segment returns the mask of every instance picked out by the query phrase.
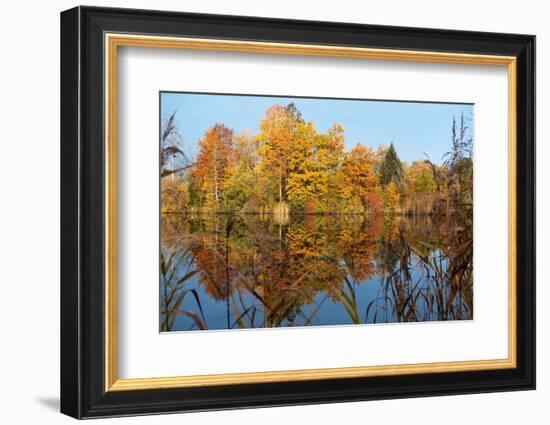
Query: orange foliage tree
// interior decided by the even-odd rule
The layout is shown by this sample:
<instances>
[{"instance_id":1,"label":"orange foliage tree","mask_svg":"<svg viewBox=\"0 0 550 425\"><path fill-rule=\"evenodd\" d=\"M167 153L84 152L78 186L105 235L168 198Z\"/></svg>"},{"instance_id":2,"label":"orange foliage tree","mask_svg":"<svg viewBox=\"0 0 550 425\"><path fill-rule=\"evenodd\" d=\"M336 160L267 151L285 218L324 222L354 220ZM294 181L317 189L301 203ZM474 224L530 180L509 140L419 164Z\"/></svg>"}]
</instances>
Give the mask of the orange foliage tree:
<instances>
[{"instance_id":1,"label":"orange foliage tree","mask_svg":"<svg viewBox=\"0 0 550 425\"><path fill-rule=\"evenodd\" d=\"M365 209L369 207L374 209L378 207L377 202L378 198L376 193L376 189L378 184L378 176L374 171L374 166L376 162L376 156L373 150L358 143L351 151L347 153L342 165L342 171L344 175L348 180L354 195L358 197Z\"/></svg>"},{"instance_id":2,"label":"orange foliage tree","mask_svg":"<svg viewBox=\"0 0 550 425\"><path fill-rule=\"evenodd\" d=\"M228 177L229 166L236 158L235 150L233 144L233 131L222 124L216 124L205 132L204 136L199 142L199 153L196 160L195 166L192 171L192 177L198 181L200 190L202 191L206 205L214 209L218 208L223 199L223 194L224 184Z\"/></svg>"}]
</instances>

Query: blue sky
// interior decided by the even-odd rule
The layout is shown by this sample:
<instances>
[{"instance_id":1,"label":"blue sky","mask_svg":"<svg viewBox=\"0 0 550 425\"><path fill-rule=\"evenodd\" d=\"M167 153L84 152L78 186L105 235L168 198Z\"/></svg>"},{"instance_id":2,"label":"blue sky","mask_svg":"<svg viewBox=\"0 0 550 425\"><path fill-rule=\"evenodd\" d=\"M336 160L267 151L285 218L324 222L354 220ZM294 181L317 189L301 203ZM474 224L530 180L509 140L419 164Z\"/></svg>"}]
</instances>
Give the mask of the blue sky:
<instances>
[{"instance_id":1,"label":"blue sky","mask_svg":"<svg viewBox=\"0 0 550 425\"><path fill-rule=\"evenodd\" d=\"M255 134L267 108L274 104L286 105L293 102L305 120L313 123L318 132L324 132L336 121L345 128L345 151L349 150L358 143L375 148L380 144L388 145L393 142L400 159L410 162L419 159L424 159L424 151L435 163L440 163L442 155L451 149L451 128L453 115L459 120L462 112L467 119L473 119L473 105L387 101L326 99L304 98L170 93L162 92L161 97L161 115L165 116L176 111L176 120L186 153L192 158L197 152L197 141L209 127L217 123L222 123L237 133L246 128ZM472 123L467 121L468 126L472 128Z\"/></svg>"}]
</instances>

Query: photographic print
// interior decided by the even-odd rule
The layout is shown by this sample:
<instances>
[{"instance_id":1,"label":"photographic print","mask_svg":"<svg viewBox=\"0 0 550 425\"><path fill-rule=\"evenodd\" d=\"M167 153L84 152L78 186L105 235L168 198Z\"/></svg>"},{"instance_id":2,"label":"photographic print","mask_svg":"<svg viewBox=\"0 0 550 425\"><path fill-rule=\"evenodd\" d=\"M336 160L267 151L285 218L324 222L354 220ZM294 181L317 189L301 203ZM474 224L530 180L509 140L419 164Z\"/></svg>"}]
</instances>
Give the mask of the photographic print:
<instances>
[{"instance_id":1,"label":"photographic print","mask_svg":"<svg viewBox=\"0 0 550 425\"><path fill-rule=\"evenodd\" d=\"M229 409L344 402L535 389L536 341L535 39L533 35L220 15L79 6L61 13L61 180L61 339L60 412L79 419Z\"/></svg>"},{"instance_id":2,"label":"photographic print","mask_svg":"<svg viewBox=\"0 0 550 425\"><path fill-rule=\"evenodd\" d=\"M474 106L470 104L380 100L161 92L159 118L160 172L160 251L159 320L161 332L337 325L355 325L473 319L473 136Z\"/></svg>"}]
</instances>

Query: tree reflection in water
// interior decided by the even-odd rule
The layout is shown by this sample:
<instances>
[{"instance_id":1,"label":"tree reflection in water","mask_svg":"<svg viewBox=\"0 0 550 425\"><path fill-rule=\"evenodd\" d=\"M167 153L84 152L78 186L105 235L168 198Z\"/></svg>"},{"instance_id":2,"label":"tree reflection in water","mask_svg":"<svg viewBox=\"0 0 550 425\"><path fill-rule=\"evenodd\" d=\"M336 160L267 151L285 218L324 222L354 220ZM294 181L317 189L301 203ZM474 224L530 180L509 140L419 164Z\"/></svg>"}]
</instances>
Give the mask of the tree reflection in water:
<instances>
[{"instance_id":1,"label":"tree reflection in water","mask_svg":"<svg viewBox=\"0 0 550 425\"><path fill-rule=\"evenodd\" d=\"M270 215L213 214L209 215L162 215L161 242L160 331L176 331L194 329L221 329L427 321L473 319L472 263L472 221L459 217L382 215L366 218L361 215L296 215L281 217Z\"/></svg>"}]
</instances>

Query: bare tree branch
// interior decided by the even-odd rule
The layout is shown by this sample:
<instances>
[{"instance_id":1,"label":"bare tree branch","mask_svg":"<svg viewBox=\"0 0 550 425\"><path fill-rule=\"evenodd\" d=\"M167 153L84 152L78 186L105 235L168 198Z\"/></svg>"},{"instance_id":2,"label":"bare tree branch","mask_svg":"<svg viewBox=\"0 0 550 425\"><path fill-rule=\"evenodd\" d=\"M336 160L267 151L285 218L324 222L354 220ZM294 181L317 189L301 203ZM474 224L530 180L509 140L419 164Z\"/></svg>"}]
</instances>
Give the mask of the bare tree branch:
<instances>
[{"instance_id":1,"label":"bare tree branch","mask_svg":"<svg viewBox=\"0 0 550 425\"><path fill-rule=\"evenodd\" d=\"M180 172L184 171L194 166L196 164L192 163L185 166L174 169L163 169L161 172L161 178L164 177Z\"/></svg>"}]
</instances>

